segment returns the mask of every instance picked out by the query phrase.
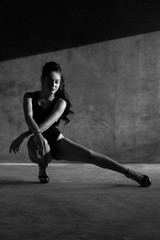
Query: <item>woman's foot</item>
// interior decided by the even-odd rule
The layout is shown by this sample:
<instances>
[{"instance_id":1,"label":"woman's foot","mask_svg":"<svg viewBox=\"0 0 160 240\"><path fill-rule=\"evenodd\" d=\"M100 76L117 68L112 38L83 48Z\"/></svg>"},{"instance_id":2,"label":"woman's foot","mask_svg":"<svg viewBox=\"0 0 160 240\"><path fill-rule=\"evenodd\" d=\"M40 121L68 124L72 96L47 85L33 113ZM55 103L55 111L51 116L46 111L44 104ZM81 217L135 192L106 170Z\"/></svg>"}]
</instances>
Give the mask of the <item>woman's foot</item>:
<instances>
[{"instance_id":1,"label":"woman's foot","mask_svg":"<svg viewBox=\"0 0 160 240\"><path fill-rule=\"evenodd\" d=\"M39 176L38 177L40 181L40 183L48 183L49 182L49 178L46 171L47 165L45 164L41 165L39 165Z\"/></svg>"},{"instance_id":2,"label":"woman's foot","mask_svg":"<svg viewBox=\"0 0 160 240\"><path fill-rule=\"evenodd\" d=\"M38 176L38 177L40 181L40 183L48 183L49 182L49 178L46 174L46 176Z\"/></svg>"},{"instance_id":3,"label":"woman's foot","mask_svg":"<svg viewBox=\"0 0 160 240\"><path fill-rule=\"evenodd\" d=\"M125 175L125 176L134 180L138 183L143 187L149 187L151 184L151 179L146 175L140 174L135 172L135 171L128 169Z\"/></svg>"}]
</instances>

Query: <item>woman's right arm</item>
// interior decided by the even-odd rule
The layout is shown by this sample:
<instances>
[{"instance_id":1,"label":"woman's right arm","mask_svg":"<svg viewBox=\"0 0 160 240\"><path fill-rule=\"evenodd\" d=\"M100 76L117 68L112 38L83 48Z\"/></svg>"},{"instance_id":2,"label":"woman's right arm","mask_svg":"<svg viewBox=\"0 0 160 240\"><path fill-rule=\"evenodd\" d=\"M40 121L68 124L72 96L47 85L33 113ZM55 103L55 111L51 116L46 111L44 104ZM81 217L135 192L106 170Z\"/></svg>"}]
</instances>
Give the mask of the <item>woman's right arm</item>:
<instances>
[{"instance_id":1,"label":"woman's right arm","mask_svg":"<svg viewBox=\"0 0 160 240\"><path fill-rule=\"evenodd\" d=\"M33 109L32 104L33 94L35 93L26 93L24 94L23 103L23 107L24 113L26 124L27 124L29 128L35 136L35 140L37 145L37 149L39 150L41 149L42 151L45 146L45 140L38 125L33 118Z\"/></svg>"},{"instance_id":2,"label":"woman's right arm","mask_svg":"<svg viewBox=\"0 0 160 240\"><path fill-rule=\"evenodd\" d=\"M36 122L34 121L33 116L33 111L32 104L33 94L35 93L26 93L24 94L23 103L23 108L26 124L27 124L29 128L33 133L40 132L40 130Z\"/></svg>"},{"instance_id":3,"label":"woman's right arm","mask_svg":"<svg viewBox=\"0 0 160 240\"><path fill-rule=\"evenodd\" d=\"M29 128L29 130L25 132L24 132L18 137L14 140L12 142L10 146L10 154L13 150L14 153L19 152L19 148L23 141L28 137L33 134L35 134L35 139L35 140L37 143L37 148L39 149L43 149L44 143L44 139L41 133L40 132L39 134L40 130L37 124L34 120L33 118L32 103L33 93L25 93L24 95L23 102L23 106L25 118L25 120ZM34 133L38 133L36 134Z\"/></svg>"}]
</instances>

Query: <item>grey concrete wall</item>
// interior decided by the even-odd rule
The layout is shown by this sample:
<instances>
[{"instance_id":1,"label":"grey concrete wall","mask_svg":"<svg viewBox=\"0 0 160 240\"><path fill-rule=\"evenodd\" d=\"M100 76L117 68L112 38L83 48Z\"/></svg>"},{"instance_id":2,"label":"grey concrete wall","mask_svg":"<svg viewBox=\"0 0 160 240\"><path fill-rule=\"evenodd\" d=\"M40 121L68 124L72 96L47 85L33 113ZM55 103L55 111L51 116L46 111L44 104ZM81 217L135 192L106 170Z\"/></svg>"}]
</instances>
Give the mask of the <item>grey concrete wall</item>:
<instances>
[{"instance_id":1,"label":"grey concrete wall","mask_svg":"<svg viewBox=\"0 0 160 240\"><path fill-rule=\"evenodd\" d=\"M8 154L8 149L11 141L19 134L27 129L24 121L22 105L22 99L25 91L36 90L40 88L40 78L41 68L45 62L53 60L58 62L63 66L65 77L67 90L72 100L75 113L71 118L71 122L67 125L60 124L60 128L63 132L65 136L96 151L100 152L114 158L120 162L131 163L150 162L154 163L159 162L160 150L159 136L160 134L160 79L160 32L153 33L125 38L59 51L36 55L24 58L1 62L0 65L0 126L1 130L0 141L0 160L9 162L18 161L23 162L28 160L26 148L24 143L19 154L15 156Z\"/></svg>"}]
</instances>

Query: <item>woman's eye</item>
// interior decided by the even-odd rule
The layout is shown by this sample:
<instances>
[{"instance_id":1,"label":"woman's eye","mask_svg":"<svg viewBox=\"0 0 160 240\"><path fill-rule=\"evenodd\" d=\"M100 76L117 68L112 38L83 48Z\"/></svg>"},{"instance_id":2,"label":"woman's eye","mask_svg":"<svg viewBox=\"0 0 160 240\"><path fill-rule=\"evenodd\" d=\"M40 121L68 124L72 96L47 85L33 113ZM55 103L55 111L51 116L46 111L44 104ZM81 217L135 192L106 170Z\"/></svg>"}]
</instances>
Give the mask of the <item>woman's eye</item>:
<instances>
[{"instance_id":1,"label":"woman's eye","mask_svg":"<svg viewBox=\"0 0 160 240\"><path fill-rule=\"evenodd\" d=\"M53 83L53 80L51 79L48 80L49 83Z\"/></svg>"},{"instance_id":2,"label":"woman's eye","mask_svg":"<svg viewBox=\"0 0 160 240\"><path fill-rule=\"evenodd\" d=\"M55 81L51 79L48 79L48 83L51 84L55 84L53 83L57 84L60 82L57 80Z\"/></svg>"}]
</instances>

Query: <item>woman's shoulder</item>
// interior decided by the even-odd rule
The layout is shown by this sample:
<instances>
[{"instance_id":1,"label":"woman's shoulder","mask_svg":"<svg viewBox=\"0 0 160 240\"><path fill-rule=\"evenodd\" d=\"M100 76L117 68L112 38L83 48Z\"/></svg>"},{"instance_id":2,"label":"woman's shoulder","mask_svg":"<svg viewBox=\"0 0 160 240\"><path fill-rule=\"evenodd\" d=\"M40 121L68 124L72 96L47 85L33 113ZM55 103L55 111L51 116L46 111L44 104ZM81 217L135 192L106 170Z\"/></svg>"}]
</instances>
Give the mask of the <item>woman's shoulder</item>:
<instances>
[{"instance_id":1,"label":"woman's shoulder","mask_svg":"<svg viewBox=\"0 0 160 240\"><path fill-rule=\"evenodd\" d=\"M67 102L62 98L58 97L56 100L56 103L61 105L65 105L66 107Z\"/></svg>"}]
</instances>

